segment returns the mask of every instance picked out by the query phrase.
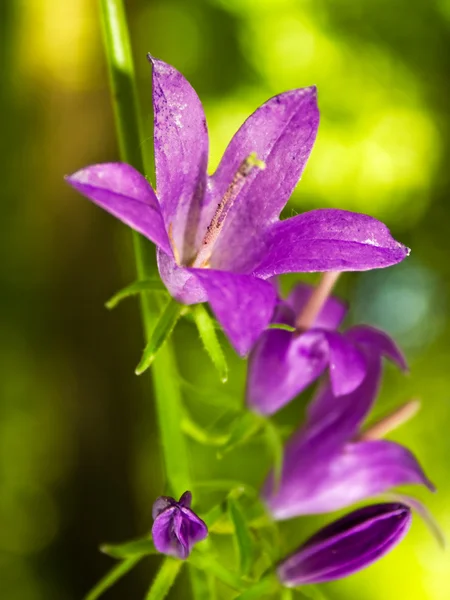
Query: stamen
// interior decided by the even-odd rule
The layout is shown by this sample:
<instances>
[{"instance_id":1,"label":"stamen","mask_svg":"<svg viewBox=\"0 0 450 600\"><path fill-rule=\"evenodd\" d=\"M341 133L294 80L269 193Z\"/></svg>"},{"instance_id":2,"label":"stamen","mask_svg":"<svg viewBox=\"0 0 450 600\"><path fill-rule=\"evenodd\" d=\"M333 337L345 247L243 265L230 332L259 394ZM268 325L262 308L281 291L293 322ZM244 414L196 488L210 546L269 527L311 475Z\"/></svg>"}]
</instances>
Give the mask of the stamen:
<instances>
[{"instance_id":1,"label":"stamen","mask_svg":"<svg viewBox=\"0 0 450 600\"><path fill-rule=\"evenodd\" d=\"M170 245L171 245L174 256L175 261L179 266L180 264L180 256L177 248L174 241L173 234L173 225L174 224L170 223L168 229L168 234Z\"/></svg>"},{"instance_id":2,"label":"stamen","mask_svg":"<svg viewBox=\"0 0 450 600\"><path fill-rule=\"evenodd\" d=\"M295 323L296 329L300 332L308 330L313 324L316 318L319 314L331 292L341 272L339 271L330 271L324 273L318 285L314 289L308 301L301 312L298 316Z\"/></svg>"},{"instance_id":3,"label":"stamen","mask_svg":"<svg viewBox=\"0 0 450 600\"><path fill-rule=\"evenodd\" d=\"M198 268L203 268L207 267L215 244L223 227L226 218L237 196L243 187L248 176L255 167L261 170L265 169L265 163L257 158L256 153L251 153L241 164L232 181L218 205L212 220L208 227L200 249L191 266Z\"/></svg>"},{"instance_id":4,"label":"stamen","mask_svg":"<svg viewBox=\"0 0 450 600\"><path fill-rule=\"evenodd\" d=\"M377 440L382 438L408 421L416 414L420 408L420 401L417 399L412 399L396 409L389 415L388 415L361 432L353 441L364 441Z\"/></svg>"}]
</instances>

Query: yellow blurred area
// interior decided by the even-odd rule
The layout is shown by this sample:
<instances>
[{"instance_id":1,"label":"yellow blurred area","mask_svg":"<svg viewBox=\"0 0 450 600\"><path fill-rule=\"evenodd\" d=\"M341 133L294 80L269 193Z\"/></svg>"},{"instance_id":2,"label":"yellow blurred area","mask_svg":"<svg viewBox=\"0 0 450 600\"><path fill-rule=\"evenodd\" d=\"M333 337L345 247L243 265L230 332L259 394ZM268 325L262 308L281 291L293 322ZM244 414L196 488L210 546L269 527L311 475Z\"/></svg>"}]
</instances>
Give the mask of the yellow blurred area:
<instances>
[{"instance_id":1,"label":"yellow blurred area","mask_svg":"<svg viewBox=\"0 0 450 600\"><path fill-rule=\"evenodd\" d=\"M114 220L67 190L62 176L87 164L118 159L97 5L93 0L3 0L0 10L0 37L2 64L0 164L3 186L2 248L5 259L0 274L2 344L0 382L0 598L7 600L78 600L112 563L96 551L101 542L132 538L149 529L152 502L164 485L153 409L132 373L142 345L135 303L109 314L103 308L104 300L134 277L128 232ZM383 326L399 337L411 365L411 376L404 378L389 367L378 410L419 394L423 401L422 413L398 435L418 456L440 492L435 496L419 493L450 537L448 458L450 454L449 312L450 272L448 254L450 211L448 200L449 106L450 2L425 3L419 0L349 2L342 0L130 0L126 2L146 127L151 126L151 97L147 51L175 65L188 77L204 101L211 138L210 170L214 169L232 135L253 109L273 95L292 88L317 84L322 118L318 139L302 180L288 206L288 213L330 206L365 212L381 219L414 251L407 263L382 274L347 275L340 289L359 319ZM412 532L394 552L367 571L323 588L326 599L391 600L449 600L448 560L416 516ZM214 385L214 374L184 351L199 343L188 326L178 333L180 361L191 380ZM154 561L109 594L111 599L143 597ZM250 451L220 463L223 477L251 478L258 458ZM295 522L288 535L299 542L305 536L306 525ZM241 384L245 367L228 353ZM207 464L196 465L203 476L216 461L212 452ZM182 585L171 597L186 598Z\"/></svg>"}]
</instances>

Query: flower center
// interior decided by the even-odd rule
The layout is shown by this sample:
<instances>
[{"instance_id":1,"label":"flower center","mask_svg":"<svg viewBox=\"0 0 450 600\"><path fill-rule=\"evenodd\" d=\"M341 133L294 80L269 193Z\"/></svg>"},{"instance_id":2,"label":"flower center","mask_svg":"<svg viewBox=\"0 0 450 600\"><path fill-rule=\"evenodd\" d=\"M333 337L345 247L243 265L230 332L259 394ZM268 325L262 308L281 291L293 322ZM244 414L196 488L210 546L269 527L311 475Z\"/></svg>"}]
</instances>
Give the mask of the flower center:
<instances>
[{"instance_id":1,"label":"flower center","mask_svg":"<svg viewBox=\"0 0 450 600\"><path fill-rule=\"evenodd\" d=\"M215 245L225 222L226 218L236 199L245 184L250 173L256 168L261 170L265 169L265 163L257 158L256 153L252 153L242 162L232 181L218 205L211 222L207 228L206 233L202 241L200 249L191 266L197 268L208 268L210 259Z\"/></svg>"}]
</instances>

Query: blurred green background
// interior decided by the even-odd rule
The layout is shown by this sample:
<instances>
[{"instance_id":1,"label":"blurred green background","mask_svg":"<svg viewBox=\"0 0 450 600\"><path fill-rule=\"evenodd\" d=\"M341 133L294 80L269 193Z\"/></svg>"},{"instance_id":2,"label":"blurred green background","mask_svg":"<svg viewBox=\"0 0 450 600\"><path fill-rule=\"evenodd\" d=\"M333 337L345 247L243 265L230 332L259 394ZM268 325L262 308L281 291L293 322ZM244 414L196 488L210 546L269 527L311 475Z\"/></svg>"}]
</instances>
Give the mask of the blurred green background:
<instances>
[{"instance_id":1,"label":"blurred green background","mask_svg":"<svg viewBox=\"0 0 450 600\"><path fill-rule=\"evenodd\" d=\"M2 194L0 296L1 307L0 438L0 598L7 600L79 600L113 562L96 550L102 541L118 541L142 534L151 527L151 504L164 487L149 381L133 376L142 346L138 304L131 300L110 314L102 306L111 294L134 278L130 236L126 228L67 188L62 176L90 163L118 159L96 1L85 0L3 0L0 4L1 118L0 155ZM385 221L399 239L414 249L406 263L390 270L343 276L337 291L352 303L352 321L365 321L387 328L405 348L412 374L405 378L388 366L378 413L413 396L423 399L421 415L393 436L413 448L440 491L434 496L419 491L450 538L450 396L449 301L450 279L450 208L448 204L450 137L450 0L158 0L128 0L127 7L146 126L151 131L151 93L146 51L175 65L195 86L205 104L211 136L213 169L231 135L247 115L270 96L290 88L317 83L322 117L317 143L302 181L288 206L287 215L315 207L337 207L366 212ZM440 550L418 517L409 536L393 553L362 574L324 587L327 599L446 600L450 597L449 556ZM189 450L198 476L204 478L212 470L224 476L257 482L264 472L255 467L259 453L256 443L216 464L214 454L192 443ZM208 391L220 385L190 325L182 322L174 335L182 376ZM146 560L105 598L141 598L160 559ZM283 528L287 548L291 547L327 518L299 520ZM234 368L228 390L241 403L244 365L229 352ZM187 404L206 421L216 417L199 409L195 391L186 391ZM182 579L172 597L187 598ZM297 419L297 404L284 417Z\"/></svg>"}]
</instances>

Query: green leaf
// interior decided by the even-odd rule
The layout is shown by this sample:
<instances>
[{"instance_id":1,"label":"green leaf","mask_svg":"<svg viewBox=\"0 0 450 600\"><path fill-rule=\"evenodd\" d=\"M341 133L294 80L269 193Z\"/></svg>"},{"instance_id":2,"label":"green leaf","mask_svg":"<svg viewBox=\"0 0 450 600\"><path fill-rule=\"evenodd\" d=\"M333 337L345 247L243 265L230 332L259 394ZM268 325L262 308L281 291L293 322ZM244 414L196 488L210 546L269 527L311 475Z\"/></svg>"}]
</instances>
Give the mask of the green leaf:
<instances>
[{"instance_id":1,"label":"green leaf","mask_svg":"<svg viewBox=\"0 0 450 600\"><path fill-rule=\"evenodd\" d=\"M142 556L134 556L122 561L111 569L89 593L85 596L85 600L95 600L98 598L121 578L126 574L141 560Z\"/></svg>"},{"instance_id":2,"label":"green leaf","mask_svg":"<svg viewBox=\"0 0 450 600\"><path fill-rule=\"evenodd\" d=\"M258 582L253 585L236 598L236 600L260 600L265 595L273 593L279 590L280 585L275 575L273 574L269 574Z\"/></svg>"},{"instance_id":3,"label":"green leaf","mask_svg":"<svg viewBox=\"0 0 450 600\"><path fill-rule=\"evenodd\" d=\"M193 317L205 349L210 356L211 360L218 372L222 382L226 382L228 378L228 368L223 350L218 339L214 319L212 318L203 304L198 304L192 308Z\"/></svg>"},{"instance_id":4,"label":"green leaf","mask_svg":"<svg viewBox=\"0 0 450 600\"><path fill-rule=\"evenodd\" d=\"M272 456L275 490L278 490L281 479L283 467L284 451L283 441L277 428L268 418L265 422L265 427L266 439L268 447Z\"/></svg>"},{"instance_id":5,"label":"green leaf","mask_svg":"<svg viewBox=\"0 0 450 600\"><path fill-rule=\"evenodd\" d=\"M249 484L237 480L219 479L212 479L210 480L193 482L192 487L197 490L207 490L218 491L233 492L235 497L237 497L237 492L239 495L243 494L253 498L258 498L258 490Z\"/></svg>"},{"instance_id":6,"label":"green leaf","mask_svg":"<svg viewBox=\"0 0 450 600\"><path fill-rule=\"evenodd\" d=\"M149 590L146 596L146 600L163 600L168 594L175 581L180 570L183 565L183 561L168 557L163 560L163 562L153 581Z\"/></svg>"},{"instance_id":7,"label":"green leaf","mask_svg":"<svg viewBox=\"0 0 450 600\"><path fill-rule=\"evenodd\" d=\"M284 588L281 593L281 600L293 600L293 593L292 589L288 588Z\"/></svg>"},{"instance_id":8,"label":"green leaf","mask_svg":"<svg viewBox=\"0 0 450 600\"><path fill-rule=\"evenodd\" d=\"M232 426L227 442L219 454L219 457L234 449L238 446L243 444L249 440L257 434L264 424L264 420L253 412L245 412L237 418Z\"/></svg>"},{"instance_id":9,"label":"green leaf","mask_svg":"<svg viewBox=\"0 0 450 600\"><path fill-rule=\"evenodd\" d=\"M188 559L188 562L198 569L210 572L213 575L220 581L236 591L241 591L245 586L240 578L223 566L221 562L219 562L209 553L202 554L199 550L194 550Z\"/></svg>"},{"instance_id":10,"label":"green leaf","mask_svg":"<svg viewBox=\"0 0 450 600\"><path fill-rule=\"evenodd\" d=\"M166 305L149 337L149 340L143 354L140 362L136 368L135 373L139 376L150 367L158 351L170 335L182 313L186 308L171 298Z\"/></svg>"},{"instance_id":11,"label":"green leaf","mask_svg":"<svg viewBox=\"0 0 450 600\"><path fill-rule=\"evenodd\" d=\"M275 329L282 330L290 332L295 332L296 328L292 326L282 323L272 323L268 325L267 329Z\"/></svg>"},{"instance_id":12,"label":"green leaf","mask_svg":"<svg viewBox=\"0 0 450 600\"><path fill-rule=\"evenodd\" d=\"M242 412L242 403L237 394L226 392L224 386L217 389L201 386L190 382L180 377L179 380L181 385L188 390L195 393L196 397L196 400L208 405L226 409L230 412Z\"/></svg>"},{"instance_id":13,"label":"green leaf","mask_svg":"<svg viewBox=\"0 0 450 600\"><path fill-rule=\"evenodd\" d=\"M111 309L115 308L120 302L126 298L146 292L163 292L167 293L167 290L162 282L160 278L139 280L120 290L109 299L105 304L106 308Z\"/></svg>"},{"instance_id":14,"label":"green leaf","mask_svg":"<svg viewBox=\"0 0 450 600\"><path fill-rule=\"evenodd\" d=\"M231 497L228 497L228 507L230 518L234 526L234 536L239 557L239 570L241 574L245 576L249 574L253 563L254 555L254 545L252 535L248 526L248 523L244 513L238 501Z\"/></svg>"},{"instance_id":15,"label":"green leaf","mask_svg":"<svg viewBox=\"0 0 450 600\"><path fill-rule=\"evenodd\" d=\"M216 446L223 446L227 440L227 436L224 434L215 434L210 432L196 423L188 414L185 410L181 425L182 431L192 439L203 445Z\"/></svg>"},{"instance_id":16,"label":"green leaf","mask_svg":"<svg viewBox=\"0 0 450 600\"><path fill-rule=\"evenodd\" d=\"M326 597L319 586L315 585L308 585L300 587L299 590L302 595L310 600L327 600Z\"/></svg>"},{"instance_id":17,"label":"green leaf","mask_svg":"<svg viewBox=\"0 0 450 600\"><path fill-rule=\"evenodd\" d=\"M134 540L118 544L105 544L100 547L100 550L104 553L114 558L120 558L118 559L128 558L134 556L143 556L153 554L158 554L158 552L155 548L152 540L143 538L143 539Z\"/></svg>"},{"instance_id":18,"label":"green leaf","mask_svg":"<svg viewBox=\"0 0 450 600\"><path fill-rule=\"evenodd\" d=\"M191 581L193 600L216 600L217 596L216 591L216 583L214 575L208 571L198 569L190 565L189 573Z\"/></svg>"}]
</instances>

